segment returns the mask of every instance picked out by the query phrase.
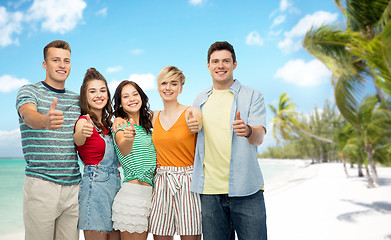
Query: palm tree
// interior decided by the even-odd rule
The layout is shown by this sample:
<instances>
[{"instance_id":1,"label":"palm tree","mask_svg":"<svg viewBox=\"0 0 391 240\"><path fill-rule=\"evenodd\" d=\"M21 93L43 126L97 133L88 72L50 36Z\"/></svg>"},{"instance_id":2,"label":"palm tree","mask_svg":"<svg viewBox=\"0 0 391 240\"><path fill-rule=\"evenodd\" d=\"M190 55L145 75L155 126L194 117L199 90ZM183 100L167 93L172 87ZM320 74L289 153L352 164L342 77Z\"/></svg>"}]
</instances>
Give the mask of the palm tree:
<instances>
[{"instance_id":1,"label":"palm tree","mask_svg":"<svg viewBox=\"0 0 391 240\"><path fill-rule=\"evenodd\" d=\"M316 139L322 141L329 143L333 143L333 141L329 139L316 135L304 129L306 127L302 124L301 124L297 118L300 115L296 112L294 103L290 99L286 93L280 95L278 106L274 107L273 105L269 105L269 107L275 115L271 120L273 124L273 134L274 138L278 141L277 132L281 135L283 139L287 140L291 138L292 131L298 134L304 134L311 137Z\"/></svg>"},{"instance_id":2,"label":"palm tree","mask_svg":"<svg viewBox=\"0 0 391 240\"><path fill-rule=\"evenodd\" d=\"M386 122L384 116L389 115L390 104L384 94L391 95L391 22L391 2L387 0L333 0L346 18L346 28L342 30L336 26L324 25L316 29L312 28L306 35L303 45L306 50L325 64L332 72L332 83L335 89L334 93L337 107L344 118L356 129L360 136L373 174L375 183L378 183L374 157L375 148L376 144L382 148L384 140L378 137L389 134L390 129L384 126ZM364 81L369 78L371 79L376 89L377 96L364 98L364 91L367 86ZM378 107L378 101L382 103Z\"/></svg>"},{"instance_id":3,"label":"palm tree","mask_svg":"<svg viewBox=\"0 0 391 240\"><path fill-rule=\"evenodd\" d=\"M374 177L374 181L378 186L378 178L376 169L375 164L374 153L378 147L389 146L389 142L387 140L391 135L391 111L382 105L378 105L376 96L372 96L365 98L359 109L357 116L360 123L360 127L358 131L362 138L365 146L365 151L368 156L369 163Z\"/></svg>"},{"instance_id":4,"label":"palm tree","mask_svg":"<svg viewBox=\"0 0 391 240\"><path fill-rule=\"evenodd\" d=\"M357 104L362 96L362 91L365 86L363 83L369 75L372 79L378 96L381 102L386 102L383 91L390 95L391 93L391 73L390 69L391 51L390 47L391 41L391 24L388 22L391 17L391 2L388 0L348 0L344 1L340 0L333 0L346 18L346 29L342 30L336 26L324 25L316 29L313 28L307 33L303 43L304 48L311 54L320 60L333 72L332 81L337 91L335 91L336 103L341 113L345 118L349 118L351 110L360 104Z\"/></svg>"}]
</instances>

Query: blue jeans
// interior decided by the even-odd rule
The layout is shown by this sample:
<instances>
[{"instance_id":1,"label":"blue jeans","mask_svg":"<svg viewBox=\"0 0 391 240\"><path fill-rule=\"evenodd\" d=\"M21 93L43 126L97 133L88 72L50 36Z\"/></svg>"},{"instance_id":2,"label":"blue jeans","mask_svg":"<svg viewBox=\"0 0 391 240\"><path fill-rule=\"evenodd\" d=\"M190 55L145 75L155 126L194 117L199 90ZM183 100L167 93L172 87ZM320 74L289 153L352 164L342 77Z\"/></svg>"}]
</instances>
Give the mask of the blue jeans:
<instances>
[{"instance_id":1,"label":"blue jeans","mask_svg":"<svg viewBox=\"0 0 391 240\"><path fill-rule=\"evenodd\" d=\"M235 240L235 230L239 240L267 240L266 216L266 212L264 200L263 191L259 190L258 192L250 196L238 197L230 197L226 194L211 195L207 194L201 194L202 219L203 237L204 240Z\"/></svg>"}]
</instances>

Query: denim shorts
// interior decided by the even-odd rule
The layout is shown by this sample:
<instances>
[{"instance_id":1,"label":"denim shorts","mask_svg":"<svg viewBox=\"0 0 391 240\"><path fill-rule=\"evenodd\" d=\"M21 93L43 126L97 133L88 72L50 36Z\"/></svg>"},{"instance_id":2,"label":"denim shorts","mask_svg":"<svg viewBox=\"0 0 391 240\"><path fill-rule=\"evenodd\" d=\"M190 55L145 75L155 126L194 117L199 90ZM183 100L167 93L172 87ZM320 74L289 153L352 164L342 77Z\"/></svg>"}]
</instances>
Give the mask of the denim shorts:
<instances>
[{"instance_id":1,"label":"denim shorts","mask_svg":"<svg viewBox=\"0 0 391 240\"><path fill-rule=\"evenodd\" d=\"M79 196L79 217L78 228L82 230L111 231L113 230L112 214L112 203L117 193L120 188L121 182L118 169L113 167L104 168L97 165L93 165L91 166L85 166L84 173L81 182Z\"/></svg>"}]
</instances>

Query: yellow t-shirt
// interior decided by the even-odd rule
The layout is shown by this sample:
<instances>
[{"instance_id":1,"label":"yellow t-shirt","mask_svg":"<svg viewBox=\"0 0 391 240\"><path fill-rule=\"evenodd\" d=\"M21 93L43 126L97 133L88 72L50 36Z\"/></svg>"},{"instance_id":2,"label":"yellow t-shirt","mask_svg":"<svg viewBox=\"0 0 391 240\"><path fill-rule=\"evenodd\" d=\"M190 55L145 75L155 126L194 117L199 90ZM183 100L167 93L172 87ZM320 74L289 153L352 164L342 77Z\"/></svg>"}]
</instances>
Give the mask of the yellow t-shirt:
<instances>
[{"instance_id":1,"label":"yellow t-shirt","mask_svg":"<svg viewBox=\"0 0 391 240\"><path fill-rule=\"evenodd\" d=\"M234 97L233 93L228 90L217 90L213 89L213 91L204 105L202 109L203 128L205 136L204 174L204 181L203 194L228 194L229 186L229 174L231 154L231 147L232 141L230 121L230 114Z\"/></svg>"}]
</instances>

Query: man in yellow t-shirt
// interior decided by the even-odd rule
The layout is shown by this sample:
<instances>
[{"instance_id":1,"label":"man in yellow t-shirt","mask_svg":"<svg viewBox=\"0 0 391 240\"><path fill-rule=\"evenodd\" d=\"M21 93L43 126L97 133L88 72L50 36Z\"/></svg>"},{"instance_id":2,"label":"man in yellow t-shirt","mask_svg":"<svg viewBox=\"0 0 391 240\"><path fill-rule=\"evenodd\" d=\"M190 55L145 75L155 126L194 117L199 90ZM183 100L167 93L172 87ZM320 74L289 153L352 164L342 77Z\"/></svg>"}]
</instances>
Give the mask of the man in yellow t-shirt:
<instances>
[{"instance_id":1,"label":"man in yellow t-shirt","mask_svg":"<svg viewBox=\"0 0 391 240\"><path fill-rule=\"evenodd\" d=\"M239 240L258 239L267 240L266 219L266 213L263 192L263 179L257 158L257 147L262 143L266 130L266 111L262 93L257 90L243 85L237 80L233 78L233 72L237 66L236 57L232 45L227 42L216 42L209 48L207 65L213 80L213 87L206 90L198 95L194 102L194 107L200 108L202 112L203 129L198 134L191 191L201 194L203 240L227 240L234 239L235 231Z\"/></svg>"}]
</instances>

